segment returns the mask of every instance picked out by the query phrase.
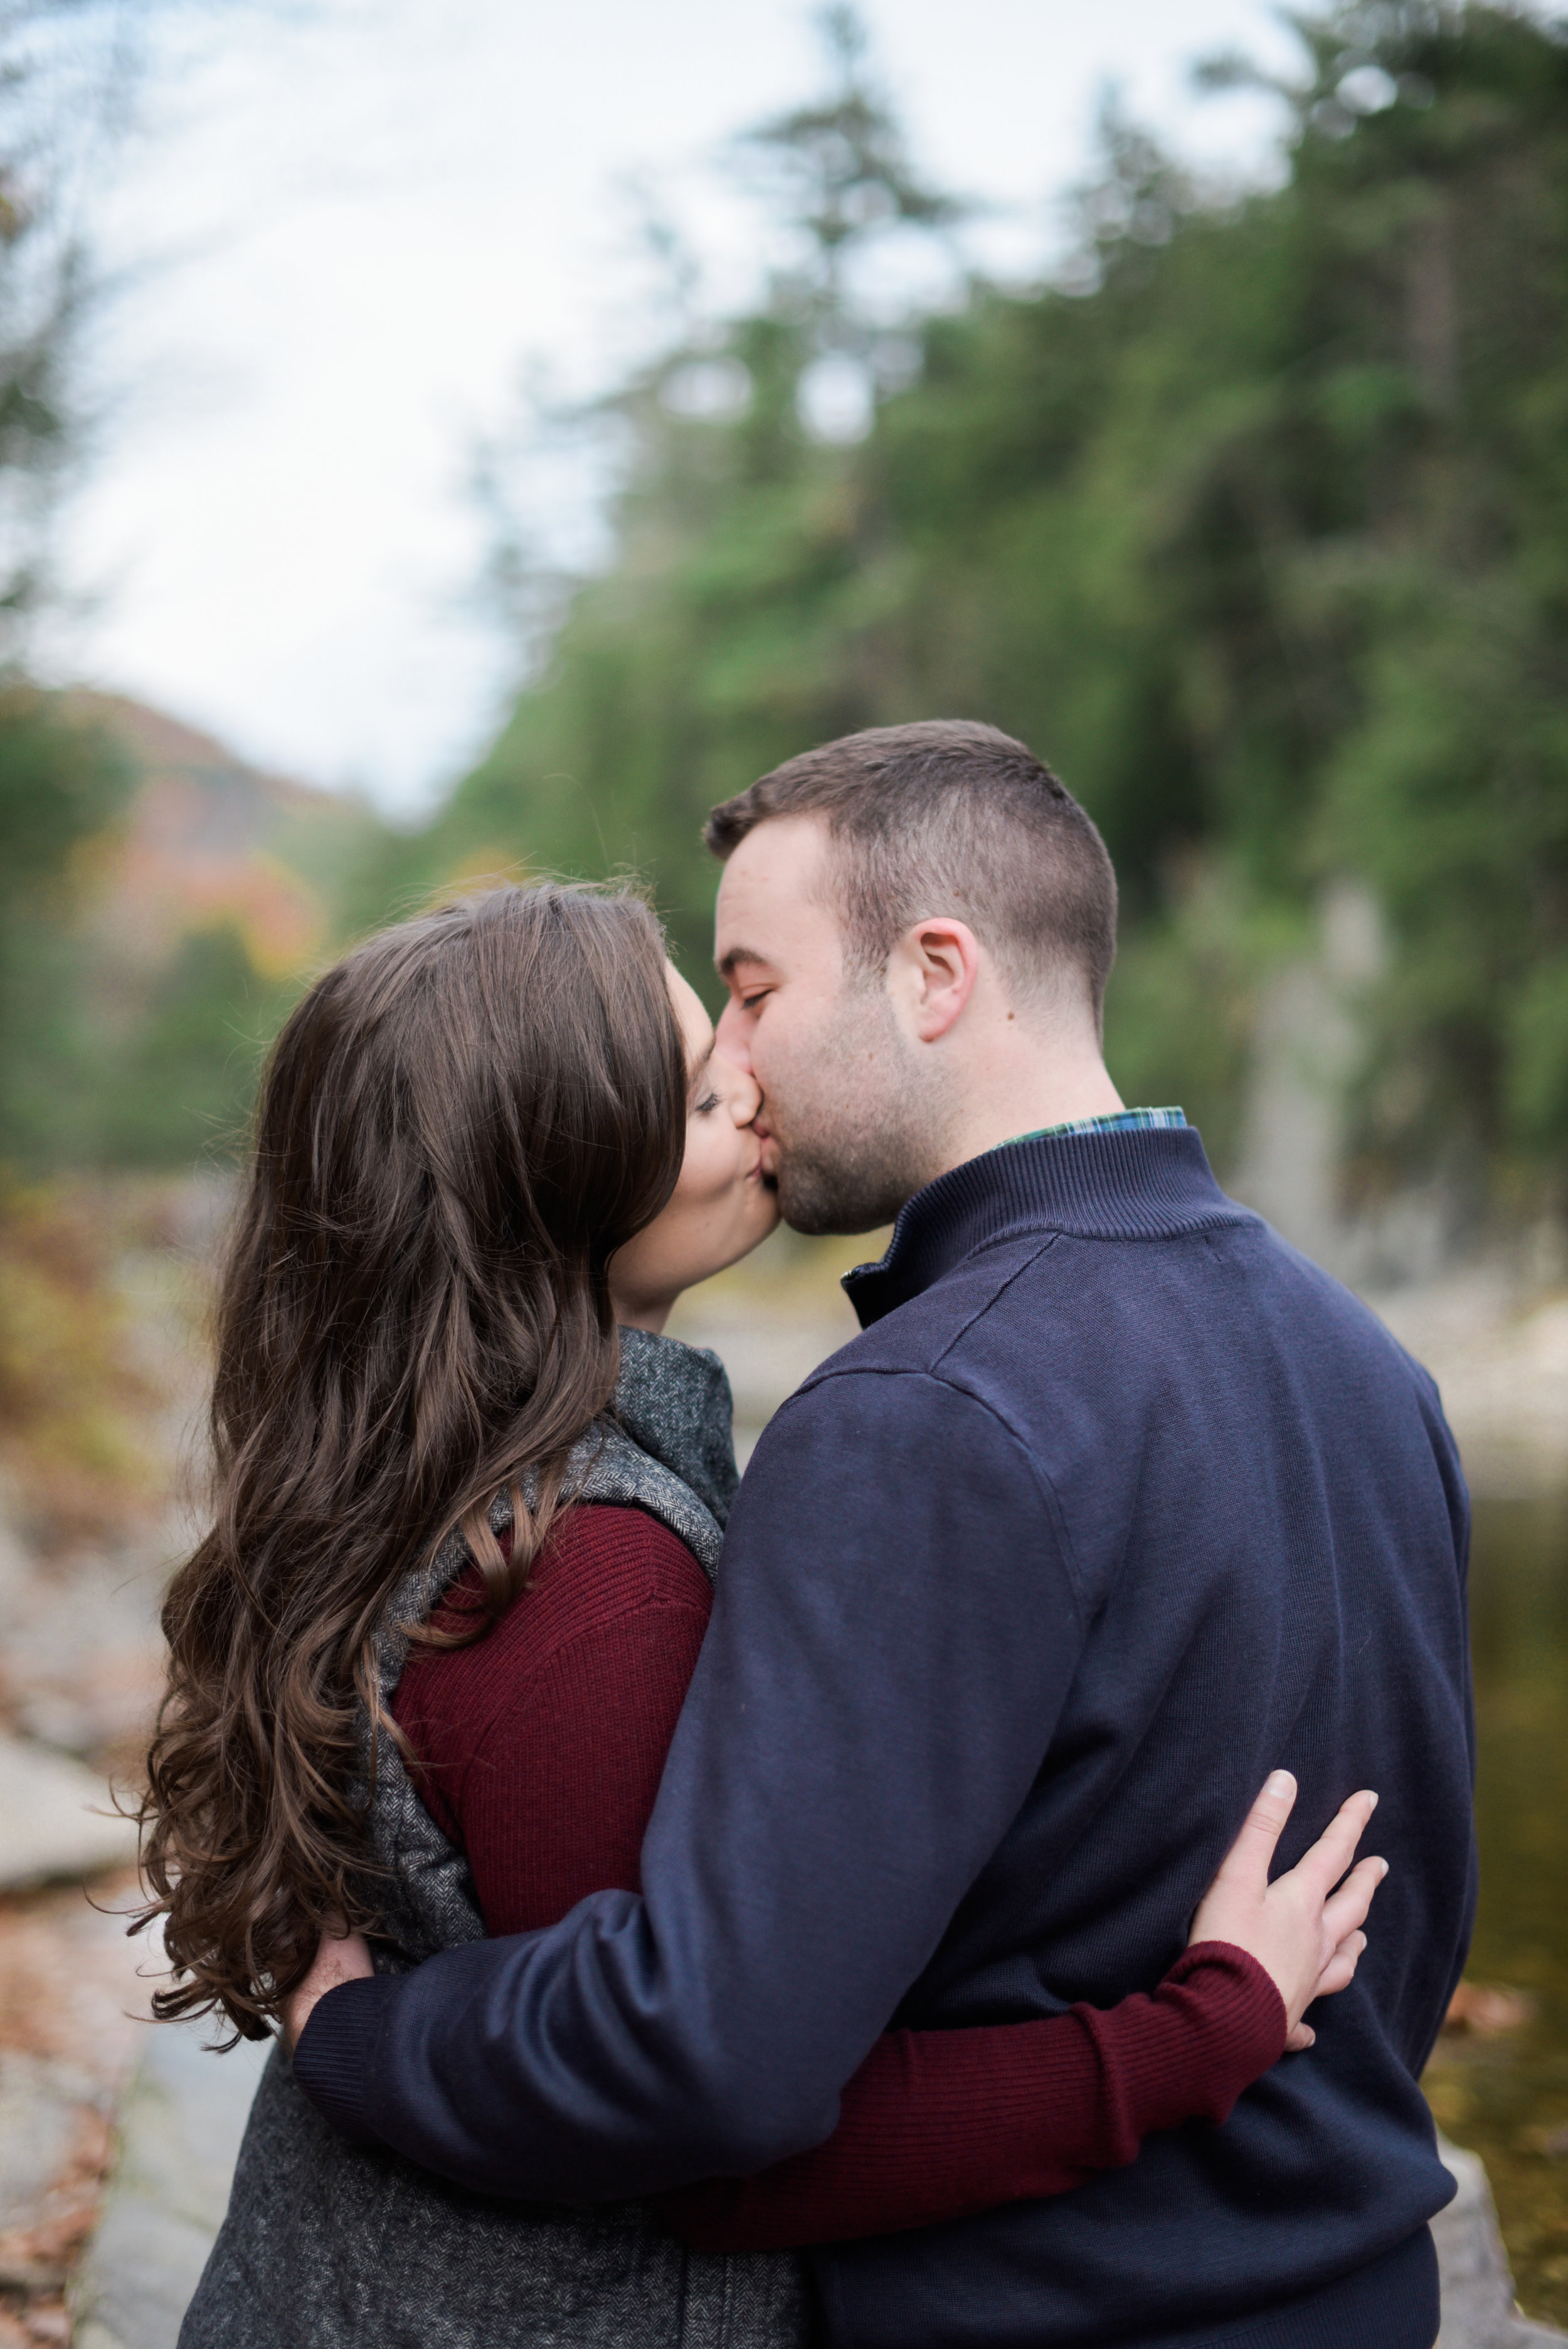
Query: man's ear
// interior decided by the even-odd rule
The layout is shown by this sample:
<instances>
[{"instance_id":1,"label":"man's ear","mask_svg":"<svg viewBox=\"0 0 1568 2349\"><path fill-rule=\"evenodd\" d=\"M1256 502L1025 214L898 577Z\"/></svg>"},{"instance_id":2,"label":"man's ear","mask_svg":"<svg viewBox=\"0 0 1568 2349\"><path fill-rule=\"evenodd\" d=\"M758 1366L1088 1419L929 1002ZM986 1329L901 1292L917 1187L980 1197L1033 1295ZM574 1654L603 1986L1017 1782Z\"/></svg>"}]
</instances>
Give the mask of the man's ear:
<instances>
[{"instance_id":1,"label":"man's ear","mask_svg":"<svg viewBox=\"0 0 1568 2349\"><path fill-rule=\"evenodd\" d=\"M931 916L913 926L894 946L889 963L889 985L913 1033L922 1041L935 1041L946 1035L960 1019L972 996L979 972L980 948L973 932L965 923L950 916Z\"/></svg>"}]
</instances>

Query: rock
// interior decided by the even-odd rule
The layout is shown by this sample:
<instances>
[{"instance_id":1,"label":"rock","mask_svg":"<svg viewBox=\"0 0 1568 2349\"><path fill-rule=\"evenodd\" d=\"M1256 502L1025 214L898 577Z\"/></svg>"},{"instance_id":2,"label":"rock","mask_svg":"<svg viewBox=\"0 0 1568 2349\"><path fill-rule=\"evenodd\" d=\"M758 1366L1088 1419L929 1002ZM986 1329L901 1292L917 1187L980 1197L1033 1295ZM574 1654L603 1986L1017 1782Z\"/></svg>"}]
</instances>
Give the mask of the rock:
<instances>
[{"instance_id":1,"label":"rock","mask_svg":"<svg viewBox=\"0 0 1568 2349\"><path fill-rule=\"evenodd\" d=\"M34 1562L14 1529L5 1506L6 1495L0 1488L0 1629L9 1630L34 1578Z\"/></svg>"},{"instance_id":2,"label":"rock","mask_svg":"<svg viewBox=\"0 0 1568 2349\"><path fill-rule=\"evenodd\" d=\"M96 2233L71 2290L77 2349L175 2349L180 2324L225 2211L232 2177L257 2080L271 2046L244 2044L222 2057L204 2050L197 2026L157 2026L120 2118L120 2154Z\"/></svg>"},{"instance_id":3,"label":"rock","mask_svg":"<svg viewBox=\"0 0 1568 2349\"><path fill-rule=\"evenodd\" d=\"M0 1891L16 1891L53 1881L81 1880L103 1871L134 1864L138 1838L134 1824L112 1812L107 1782L73 1760L0 1733Z\"/></svg>"},{"instance_id":4,"label":"rock","mask_svg":"<svg viewBox=\"0 0 1568 2349\"><path fill-rule=\"evenodd\" d=\"M1437 2349L1544 2349L1568 2340L1559 2329L1526 2320L1517 2306L1511 2271L1483 2164L1478 2157L1439 2137L1439 2157L1459 2183L1456 2198L1432 2222L1441 2276L1442 2322Z\"/></svg>"},{"instance_id":5,"label":"rock","mask_svg":"<svg viewBox=\"0 0 1568 2349\"><path fill-rule=\"evenodd\" d=\"M136 1530L108 1546L78 1547L36 1568L22 1584L6 1585L0 1541L0 1621L4 1626L4 1688L7 1714L26 1740L89 1758L112 1749L129 1753L144 1745L163 1681L163 1650L157 1613L175 1542L171 1526Z\"/></svg>"},{"instance_id":6,"label":"rock","mask_svg":"<svg viewBox=\"0 0 1568 2349\"><path fill-rule=\"evenodd\" d=\"M76 2106L90 2099L75 2077L61 2081L61 2067L42 2058L12 2051L0 2051L0 2233L9 2231L31 2219L41 2193L67 2160L76 2125Z\"/></svg>"},{"instance_id":7,"label":"rock","mask_svg":"<svg viewBox=\"0 0 1568 2349\"><path fill-rule=\"evenodd\" d=\"M103 2079L79 2066L13 2050L0 2051L0 2285L8 2292L57 2292L95 2219L101 2177L109 2151L108 2112L111 2098Z\"/></svg>"}]
</instances>

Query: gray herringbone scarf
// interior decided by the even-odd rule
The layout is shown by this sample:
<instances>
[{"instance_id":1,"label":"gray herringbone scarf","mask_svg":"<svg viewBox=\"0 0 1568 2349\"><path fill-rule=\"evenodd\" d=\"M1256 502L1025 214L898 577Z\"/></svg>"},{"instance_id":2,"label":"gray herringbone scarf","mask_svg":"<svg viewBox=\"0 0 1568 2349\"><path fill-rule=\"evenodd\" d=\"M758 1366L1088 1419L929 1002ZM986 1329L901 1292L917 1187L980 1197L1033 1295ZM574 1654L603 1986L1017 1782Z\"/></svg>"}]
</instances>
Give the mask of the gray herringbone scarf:
<instances>
[{"instance_id":1,"label":"gray herringbone scarf","mask_svg":"<svg viewBox=\"0 0 1568 2349\"><path fill-rule=\"evenodd\" d=\"M500 2203L452 2186L388 2152L351 2145L336 2136L296 2089L280 2048L264 2073L240 2158L227 2217L181 2329L179 2349L806 2349L814 2334L802 2263L789 2253L715 2254L686 2251L641 2203L582 2208ZM716 1355L625 1330L614 1413L575 1448L565 1489L576 1500L641 1506L677 1533L712 1577L736 1484L728 1381ZM425 1808L389 1740L371 1741L368 1718L362 1723L362 1753L372 1854L391 1878L376 1883L389 1965L407 1965L485 1933L468 1864ZM407 1657L407 1626L423 1621L469 1560L457 1535L391 1593L376 1645L383 1704L390 1704ZM496 1531L511 1522L504 1495L490 1511Z\"/></svg>"},{"instance_id":2,"label":"gray herringbone scarf","mask_svg":"<svg viewBox=\"0 0 1568 2349\"><path fill-rule=\"evenodd\" d=\"M712 1579L738 1481L731 1430L731 1401L727 1377L717 1355L629 1328L621 1331L621 1364L612 1421L599 1424L577 1444L564 1480L563 1495L573 1500L644 1507L678 1534ZM377 1961L387 1970L422 1961L438 1951L484 1937L485 1927L466 1859L443 1833L417 1793L393 1743L384 1736L372 1743L369 1716L362 1711L360 1723L362 1783L374 1857L391 1875L367 1890L380 1910L390 1951ZM412 1570L391 1592L376 1641L381 1704L389 1709L407 1661L409 1643L405 1627L423 1623L469 1562L467 1545L455 1531L427 1562ZM502 1492L490 1509L490 1527L500 1534L511 1524L511 1499Z\"/></svg>"}]
</instances>

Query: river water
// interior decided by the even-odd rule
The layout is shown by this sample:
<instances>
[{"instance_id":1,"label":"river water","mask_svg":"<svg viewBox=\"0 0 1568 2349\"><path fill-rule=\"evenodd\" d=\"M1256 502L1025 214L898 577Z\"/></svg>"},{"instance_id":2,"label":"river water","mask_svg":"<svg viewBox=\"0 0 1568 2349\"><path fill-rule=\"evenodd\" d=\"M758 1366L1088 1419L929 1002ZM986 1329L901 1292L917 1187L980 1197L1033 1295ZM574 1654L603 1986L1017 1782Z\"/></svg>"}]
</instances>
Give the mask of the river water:
<instances>
[{"instance_id":1,"label":"river water","mask_svg":"<svg viewBox=\"0 0 1568 2349\"><path fill-rule=\"evenodd\" d=\"M1478 1814L1482 1894L1467 1981L1523 1992L1524 2019L1510 2025L1508 2002L1499 2002L1500 2030L1445 2033L1426 2079L1429 2099L1449 2136L1480 2153L1488 2165L1522 2304L1533 2315L1568 2324L1568 1498L1480 1501L1476 1503L1471 1572L1471 1609L1478 1737Z\"/></svg>"}]
</instances>

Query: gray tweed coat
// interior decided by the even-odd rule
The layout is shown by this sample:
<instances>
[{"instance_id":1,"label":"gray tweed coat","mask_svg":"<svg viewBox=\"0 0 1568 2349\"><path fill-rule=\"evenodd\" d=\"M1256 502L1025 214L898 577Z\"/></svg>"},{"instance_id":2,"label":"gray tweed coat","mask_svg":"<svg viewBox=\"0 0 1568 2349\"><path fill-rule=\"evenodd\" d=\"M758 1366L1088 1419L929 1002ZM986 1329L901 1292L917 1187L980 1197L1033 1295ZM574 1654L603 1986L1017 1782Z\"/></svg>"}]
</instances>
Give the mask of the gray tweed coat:
<instances>
[{"instance_id":1,"label":"gray tweed coat","mask_svg":"<svg viewBox=\"0 0 1568 2349\"><path fill-rule=\"evenodd\" d=\"M498 2202L449 2184L389 2152L349 2144L325 2124L297 2088L280 2046L265 2068L242 2150L227 2216L181 2331L179 2349L808 2349L815 2332L802 2262L792 2253L712 2254L686 2250L642 2204L567 2207ZM712 1577L736 1484L727 1379L716 1355L628 1330L612 1421L594 1430L575 1453L568 1489L584 1500L638 1504L676 1532ZM385 1964L397 1970L485 1932L467 1861L436 1825L385 1739L370 1774L368 1718L362 1723L372 1846L393 1877L377 1894L389 1941ZM377 1644L381 1692L390 1702L409 1645L399 1626L424 1619L467 1561L459 1536L391 1594ZM504 1497L490 1513L498 1531L511 1520Z\"/></svg>"}]
</instances>

